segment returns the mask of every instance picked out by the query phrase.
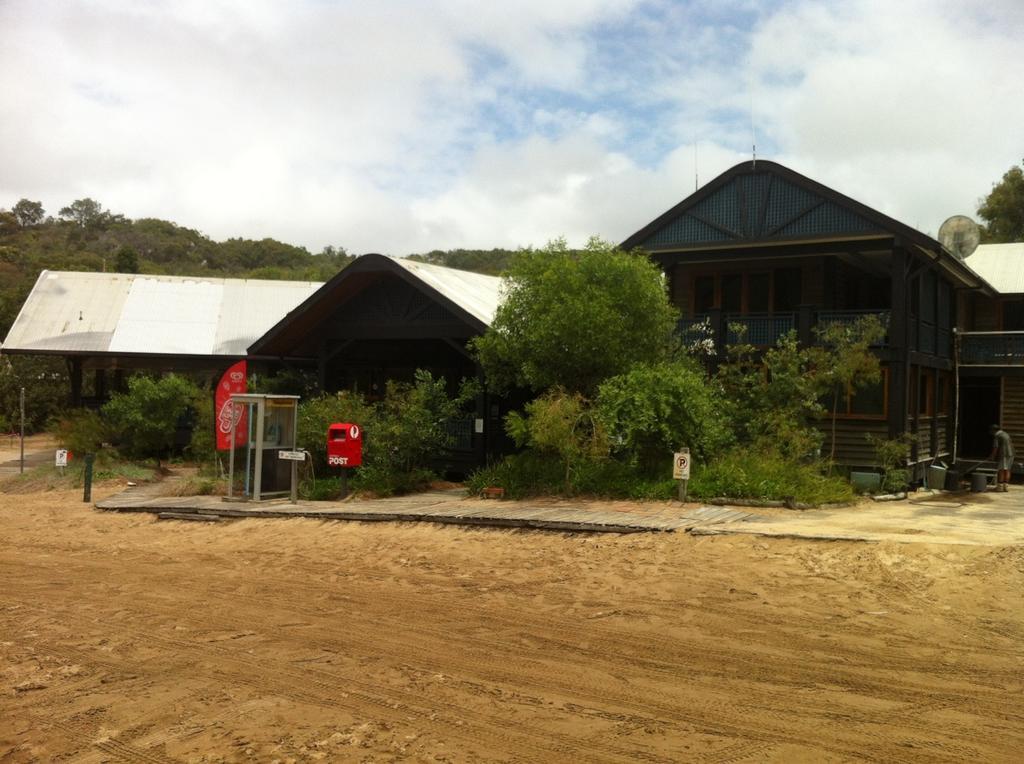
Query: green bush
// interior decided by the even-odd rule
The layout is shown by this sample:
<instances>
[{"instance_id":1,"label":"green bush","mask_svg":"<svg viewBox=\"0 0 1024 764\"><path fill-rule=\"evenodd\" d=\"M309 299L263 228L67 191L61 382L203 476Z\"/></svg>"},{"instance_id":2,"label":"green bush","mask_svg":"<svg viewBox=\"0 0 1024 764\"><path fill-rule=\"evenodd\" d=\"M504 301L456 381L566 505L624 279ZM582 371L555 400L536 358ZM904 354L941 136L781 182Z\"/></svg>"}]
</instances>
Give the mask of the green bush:
<instances>
[{"instance_id":1,"label":"green bush","mask_svg":"<svg viewBox=\"0 0 1024 764\"><path fill-rule=\"evenodd\" d=\"M572 472L570 485L566 488L563 464L546 454L532 451L509 456L470 475L465 484L470 495L478 495L487 487L503 487L507 498L515 499L546 495L583 495L608 498L653 499L667 499L675 495L676 485L672 479L650 479L639 475L626 464L610 459L580 461Z\"/></svg>"},{"instance_id":2,"label":"green bush","mask_svg":"<svg viewBox=\"0 0 1024 764\"><path fill-rule=\"evenodd\" d=\"M817 466L794 461L772 452L756 452L738 448L707 464L696 468L687 488L692 496L704 499L719 497L770 500L790 500L810 504L841 502L853 500L854 494L848 482L838 477L825 477Z\"/></svg>"},{"instance_id":3,"label":"green bush","mask_svg":"<svg viewBox=\"0 0 1024 764\"><path fill-rule=\"evenodd\" d=\"M187 455L194 461L201 464L208 464L214 461L217 454L216 443L214 401L212 397L208 392L200 391L191 402L191 408L193 412L193 427Z\"/></svg>"},{"instance_id":4,"label":"green bush","mask_svg":"<svg viewBox=\"0 0 1024 764\"><path fill-rule=\"evenodd\" d=\"M608 457L609 445L605 431L588 402L578 393L567 393L559 387L526 404L525 415L513 411L506 417L506 430L520 447L527 447L560 466L563 477L562 493L571 494L579 476L573 474L589 462L600 462Z\"/></svg>"},{"instance_id":5,"label":"green bush","mask_svg":"<svg viewBox=\"0 0 1024 764\"><path fill-rule=\"evenodd\" d=\"M910 457L913 436L905 432L902 437L891 439L880 438L869 433L865 437L874 450L878 466L883 469L882 490L889 493L895 493L905 489L910 479L910 472L905 466Z\"/></svg>"},{"instance_id":6,"label":"green bush","mask_svg":"<svg viewBox=\"0 0 1024 764\"><path fill-rule=\"evenodd\" d=\"M386 399L371 405L358 394L346 391L322 396L300 403L298 429L299 445L311 452L313 469L325 477L316 481L317 487L310 483L308 495L332 493L331 498L336 498L338 490L331 487L329 480L338 478L335 471L327 468L326 436L329 425L335 422L351 422L359 425L363 433L363 464L351 474L350 488L385 496L421 489L435 477L428 466L439 450L451 441L446 424L455 416L472 389L466 386L463 393L453 398L447 394L444 378L435 379L429 372L417 370L413 383L388 382Z\"/></svg>"},{"instance_id":7,"label":"green bush","mask_svg":"<svg viewBox=\"0 0 1024 764\"><path fill-rule=\"evenodd\" d=\"M171 374L158 379L142 376L136 376L129 379L127 393L115 393L102 410L103 417L109 424L112 436L123 451L131 456L156 458L158 466L161 458L172 448L179 420L189 412L191 404L200 393L191 381L178 375Z\"/></svg>"},{"instance_id":8,"label":"green bush","mask_svg":"<svg viewBox=\"0 0 1024 764\"><path fill-rule=\"evenodd\" d=\"M82 457L87 453L98 453L101 449L104 442L110 439L108 428L98 413L90 410L80 409L69 411L57 421L54 431L54 435L59 445Z\"/></svg>"},{"instance_id":9,"label":"green bush","mask_svg":"<svg viewBox=\"0 0 1024 764\"><path fill-rule=\"evenodd\" d=\"M315 471L327 470L326 438L329 425L336 422L350 422L358 424L364 432L364 461L372 445L369 433L375 429L376 412L360 395L345 390L334 394L325 394L300 402L298 410L298 446L310 452Z\"/></svg>"},{"instance_id":10,"label":"green bush","mask_svg":"<svg viewBox=\"0 0 1024 764\"><path fill-rule=\"evenodd\" d=\"M624 455L627 462L649 476L663 474L670 463L671 453L684 446L688 448L697 460L704 460L719 453L731 439L730 422L724 413L727 409L719 388L708 383L702 370L693 361L677 361L651 365L645 364L635 366L627 373L607 380L600 386L597 401L598 414L608 432L613 434L613 450Z\"/></svg>"}]
</instances>

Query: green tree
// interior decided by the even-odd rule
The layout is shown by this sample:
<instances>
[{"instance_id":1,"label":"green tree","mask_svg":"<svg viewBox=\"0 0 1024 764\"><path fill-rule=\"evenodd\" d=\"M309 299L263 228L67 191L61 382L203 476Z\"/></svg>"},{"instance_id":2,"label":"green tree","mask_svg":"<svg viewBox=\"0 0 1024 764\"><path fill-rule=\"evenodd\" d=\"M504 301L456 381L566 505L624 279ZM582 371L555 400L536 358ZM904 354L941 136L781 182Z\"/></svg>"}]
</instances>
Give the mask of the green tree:
<instances>
[{"instance_id":1,"label":"green tree","mask_svg":"<svg viewBox=\"0 0 1024 764\"><path fill-rule=\"evenodd\" d=\"M121 447L135 457L155 457L159 469L161 456L168 452L173 445L179 420L187 413L192 402L199 394L195 384L180 375L171 374L159 379L142 376L136 376L129 379L127 393L115 393L111 399L102 409L103 417L109 424Z\"/></svg>"},{"instance_id":2,"label":"green tree","mask_svg":"<svg viewBox=\"0 0 1024 764\"><path fill-rule=\"evenodd\" d=\"M603 379L623 373L636 363L654 363L668 357L677 315L668 301L661 273L642 253L626 253L594 237L582 251L571 251L563 240L556 240L543 249L520 251L505 276L506 295L488 331L473 343L490 385L499 390L519 385L539 391L558 386L570 391L591 395Z\"/></svg>"},{"instance_id":3,"label":"green tree","mask_svg":"<svg viewBox=\"0 0 1024 764\"><path fill-rule=\"evenodd\" d=\"M43 222L45 215L45 211L41 203L23 198L12 207L12 212L17 219L20 226L25 227L34 226Z\"/></svg>"},{"instance_id":4,"label":"green tree","mask_svg":"<svg viewBox=\"0 0 1024 764\"><path fill-rule=\"evenodd\" d=\"M683 446L690 448L696 458L703 461L721 452L731 439L730 421L723 414L727 409L719 387L708 382L704 373L695 362L687 360L662 363L637 365L624 374L608 379L600 385L597 400L597 409L605 428L611 435L614 450L625 455L627 462L650 476L668 469L672 452Z\"/></svg>"},{"instance_id":5,"label":"green tree","mask_svg":"<svg viewBox=\"0 0 1024 764\"><path fill-rule=\"evenodd\" d=\"M61 219L73 223L81 229L93 229L100 230L108 228L112 224L126 222L124 215L114 214L107 210L98 202L88 197L82 199L76 200L69 205L60 209L58 213Z\"/></svg>"},{"instance_id":6,"label":"green tree","mask_svg":"<svg viewBox=\"0 0 1024 764\"><path fill-rule=\"evenodd\" d=\"M795 332L789 332L760 357L754 346L741 342L728 347L729 360L720 366L717 376L729 404L737 438L742 445L751 445L760 452L774 451L789 459L805 459L817 452L822 442L818 423L826 411L819 400L828 387L820 372L826 365L825 351L819 347L803 348L797 341ZM743 326L731 326L733 330L742 333Z\"/></svg>"},{"instance_id":7,"label":"green tree","mask_svg":"<svg viewBox=\"0 0 1024 764\"><path fill-rule=\"evenodd\" d=\"M139 273L139 259L136 252L132 247L125 245L118 250L115 257L115 271L121 273Z\"/></svg>"},{"instance_id":8,"label":"green tree","mask_svg":"<svg viewBox=\"0 0 1024 764\"><path fill-rule=\"evenodd\" d=\"M830 461L834 461L836 446L836 427L840 397L851 393L858 388L880 381L881 369L879 358L870 348L885 336L885 329L876 315L865 315L852 324L834 323L817 332L826 347L828 356L820 371L823 380L832 392L831 433Z\"/></svg>"},{"instance_id":9,"label":"green tree","mask_svg":"<svg viewBox=\"0 0 1024 764\"><path fill-rule=\"evenodd\" d=\"M1015 242L1024 241L1024 169L1019 166L1012 166L1003 176L1000 182L994 185L991 191L982 201L978 209L978 214L985 222L983 229L983 240L989 242Z\"/></svg>"}]
</instances>

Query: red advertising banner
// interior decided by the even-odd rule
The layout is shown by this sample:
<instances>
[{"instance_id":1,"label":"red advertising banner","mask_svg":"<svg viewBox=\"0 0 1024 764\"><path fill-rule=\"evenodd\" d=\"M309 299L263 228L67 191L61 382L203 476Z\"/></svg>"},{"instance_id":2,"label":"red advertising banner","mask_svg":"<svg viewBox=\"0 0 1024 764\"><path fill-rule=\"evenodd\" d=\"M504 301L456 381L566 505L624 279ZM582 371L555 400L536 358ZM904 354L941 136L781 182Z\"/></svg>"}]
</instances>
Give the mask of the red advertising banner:
<instances>
[{"instance_id":1,"label":"red advertising banner","mask_svg":"<svg viewBox=\"0 0 1024 764\"><path fill-rule=\"evenodd\" d=\"M235 446L242 446L246 444L248 430L247 423L246 406L231 404L230 395L247 393L247 366L245 360L241 360L226 370L217 386L215 398L217 449L222 451L231 449L231 432L234 424L236 436Z\"/></svg>"}]
</instances>

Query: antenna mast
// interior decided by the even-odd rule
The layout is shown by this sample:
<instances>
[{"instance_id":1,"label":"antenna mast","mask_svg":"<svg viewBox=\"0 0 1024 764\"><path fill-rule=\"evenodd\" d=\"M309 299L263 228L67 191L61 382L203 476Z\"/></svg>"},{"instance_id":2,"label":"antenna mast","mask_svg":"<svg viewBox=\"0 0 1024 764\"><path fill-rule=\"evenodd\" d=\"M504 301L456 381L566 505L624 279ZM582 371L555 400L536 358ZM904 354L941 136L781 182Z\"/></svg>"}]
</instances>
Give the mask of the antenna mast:
<instances>
[{"instance_id":1,"label":"antenna mast","mask_svg":"<svg viewBox=\"0 0 1024 764\"><path fill-rule=\"evenodd\" d=\"M751 86L750 97L750 113L751 129L752 151L752 169L756 169L756 136L754 110L753 93L753 89Z\"/></svg>"}]
</instances>

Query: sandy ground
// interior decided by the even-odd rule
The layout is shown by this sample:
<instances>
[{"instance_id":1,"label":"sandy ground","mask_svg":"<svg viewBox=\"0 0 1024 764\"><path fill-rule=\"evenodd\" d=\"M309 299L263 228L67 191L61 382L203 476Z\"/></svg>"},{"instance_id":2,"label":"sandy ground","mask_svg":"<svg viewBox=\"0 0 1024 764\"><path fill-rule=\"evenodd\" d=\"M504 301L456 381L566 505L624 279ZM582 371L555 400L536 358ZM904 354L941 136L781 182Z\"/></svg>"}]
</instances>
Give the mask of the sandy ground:
<instances>
[{"instance_id":1,"label":"sandy ground","mask_svg":"<svg viewBox=\"0 0 1024 764\"><path fill-rule=\"evenodd\" d=\"M596 536L389 524L325 523L309 520L250 520L227 524L179 523L92 511L76 492L0 496L0 762L45 761L451 761L1019 761L1024 747L1024 548L817 541L675 534Z\"/></svg>"}]
</instances>

